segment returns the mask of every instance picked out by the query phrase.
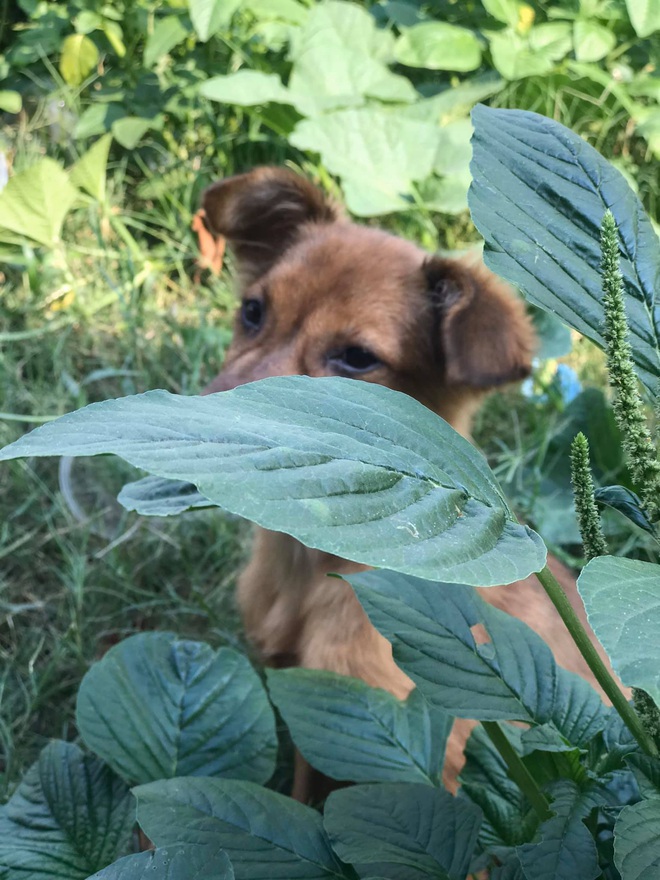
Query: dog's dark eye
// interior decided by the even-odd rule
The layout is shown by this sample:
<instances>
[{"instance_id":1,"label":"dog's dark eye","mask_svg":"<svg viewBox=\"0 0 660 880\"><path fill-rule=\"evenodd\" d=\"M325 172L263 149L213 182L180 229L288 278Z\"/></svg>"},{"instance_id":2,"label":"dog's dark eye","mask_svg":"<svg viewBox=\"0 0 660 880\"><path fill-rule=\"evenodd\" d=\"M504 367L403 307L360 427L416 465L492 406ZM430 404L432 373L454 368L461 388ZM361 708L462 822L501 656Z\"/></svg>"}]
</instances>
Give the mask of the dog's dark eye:
<instances>
[{"instance_id":1,"label":"dog's dark eye","mask_svg":"<svg viewBox=\"0 0 660 880\"><path fill-rule=\"evenodd\" d=\"M247 330L252 331L259 330L263 322L264 308L262 301L255 299L246 299L241 306L241 320L243 325Z\"/></svg>"},{"instance_id":2,"label":"dog's dark eye","mask_svg":"<svg viewBox=\"0 0 660 880\"><path fill-rule=\"evenodd\" d=\"M351 346L335 354L331 359L338 367L347 372L352 373L359 373L366 372L375 368L380 365L380 361L373 352L365 348L355 346Z\"/></svg>"}]
</instances>

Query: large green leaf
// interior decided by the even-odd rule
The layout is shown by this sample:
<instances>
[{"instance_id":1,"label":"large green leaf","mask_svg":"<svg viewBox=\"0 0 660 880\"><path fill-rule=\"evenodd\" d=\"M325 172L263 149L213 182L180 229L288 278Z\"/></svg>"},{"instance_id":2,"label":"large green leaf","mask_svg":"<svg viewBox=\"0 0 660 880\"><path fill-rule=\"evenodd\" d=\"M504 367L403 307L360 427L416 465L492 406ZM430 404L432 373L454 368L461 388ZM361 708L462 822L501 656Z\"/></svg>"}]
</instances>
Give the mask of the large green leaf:
<instances>
[{"instance_id":1,"label":"large green leaf","mask_svg":"<svg viewBox=\"0 0 660 880\"><path fill-rule=\"evenodd\" d=\"M437 783L441 772L445 744L453 718L430 708L420 693L415 689L404 703L384 690L370 687L362 681L328 672L300 669L268 672L269 692L290 731L295 744L310 764L332 778L357 782L412 782Z\"/></svg>"},{"instance_id":2,"label":"large green leaf","mask_svg":"<svg viewBox=\"0 0 660 880\"><path fill-rule=\"evenodd\" d=\"M71 34L64 39L61 47L59 68L63 79L70 86L79 86L94 69L99 59L99 52L94 42L88 37L82 34Z\"/></svg>"},{"instance_id":3,"label":"large green leaf","mask_svg":"<svg viewBox=\"0 0 660 880\"><path fill-rule=\"evenodd\" d=\"M573 35L575 55L578 62L595 62L600 60L608 54L614 47L617 41L616 35L604 25L589 19L579 19L575 22Z\"/></svg>"},{"instance_id":4,"label":"large green leaf","mask_svg":"<svg viewBox=\"0 0 660 880\"><path fill-rule=\"evenodd\" d=\"M363 563L451 581L490 585L512 582L542 568L547 551L536 534L517 522L480 453L438 417L412 399L383 387L337 378L315 379L300 376L262 380L227 392L203 397L182 397L159 391L95 404L42 426L0 452L0 459L39 455L91 455L111 452L156 475L194 483L205 497L231 512L246 516L264 527L289 532L307 545Z\"/></svg>"},{"instance_id":5,"label":"large green leaf","mask_svg":"<svg viewBox=\"0 0 660 880\"><path fill-rule=\"evenodd\" d=\"M55 741L46 747L35 764L30 769L9 802L0 809L0 877L27 880L83 880L128 851L134 822L134 801L124 782L97 758L84 754L76 745Z\"/></svg>"},{"instance_id":6,"label":"large green leaf","mask_svg":"<svg viewBox=\"0 0 660 880\"><path fill-rule=\"evenodd\" d=\"M85 675L78 695L77 724L85 743L128 781L141 783L179 775L222 776L266 782L273 773L277 746L273 714L260 680L244 656L227 647L215 652L205 643L180 640L168 633L145 633L136 635L116 645Z\"/></svg>"},{"instance_id":7,"label":"large green leaf","mask_svg":"<svg viewBox=\"0 0 660 880\"><path fill-rule=\"evenodd\" d=\"M573 745L583 745L605 726L608 713L597 694L583 679L557 666L547 645L523 622L489 605L468 587L456 587L450 590L426 581L390 572L368 572L348 578L373 625L392 643L395 661L417 684L432 703L456 716L484 720L517 720L542 724L550 722ZM489 641L480 644L471 629L478 625L485 629Z\"/></svg>"},{"instance_id":8,"label":"large green leaf","mask_svg":"<svg viewBox=\"0 0 660 880\"><path fill-rule=\"evenodd\" d=\"M394 102L413 102L418 95L409 80L390 71L385 62L390 59L392 38L388 31L377 29L373 18L368 11L353 3L330 0L313 6L303 26L293 34L290 55L294 63L289 82L289 90L296 95L295 103L298 109L307 116L314 116L332 109L364 104L366 96Z\"/></svg>"},{"instance_id":9,"label":"large green leaf","mask_svg":"<svg viewBox=\"0 0 660 880\"><path fill-rule=\"evenodd\" d=\"M491 269L520 288L528 299L551 312L602 346L603 311L600 272L600 226L605 209L611 209L619 228L628 320L631 328L633 354L641 381L654 393L660 373L660 249L657 236L641 204L621 174L582 139L558 123L530 112L477 107L471 113L474 125L472 175L469 202L475 224L485 239L484 259Z\"/></svg>"},{"instance_id":10,"label":"large green leaf","mask_svg":"<svg viewBox=\"0 0 660 880\"><path fill-rule=\"evenodd\" d=\"M410 208L413 182L424 180L432 172L440 141L439 130L436 125L403 116L376 106L339 110L316 118L306 119L298 123L290 138L291 143L300 149L319 153L327 169L342 178L348 207L353 213L366 216Z\"/></svg>"},{"instance_id":11,"label":"large green leaf","mask_svg":"<svg viewBox=\"0 0 660 880\"><path fill-rule=\"evenodd\" d=\"M464 72L477 69L481 63L481 43L473 31L443 22L424 22L404 31L395 44L395 57L399 63L412 67L417 67L435 70L444 70Z\"/></svg>"},{"instance_id":12,"label":"large green leaf","mask_svg":"<svg viewBox=\"0 0 660 880\"><path fill-rule=\"evenodd\" d=\"M614 860L623 880L657 880L660 870L660 798L655 797L631 806L624 807L616 821L614 833Z\"/></svg>"},{"instance_id":13,"label":"large green leaf","mask_svg":"<svg viewBox=\"0 0 660 880\"><path fill-rule=\"evenodd\" d=\"M590 624L607 653L613 667L625 685L644 689L660 705L660 566L642 561L611 557L599 557L587 563L578 580L578 590L584 602Z\"/></svg>"},{"instance_id":14,"label":"large green leaf","mask_svg":"<svg viewBox=\"0 0 660 880\"><path fill-rule=\"evenodd\" d=\"M51 158L43 158L36 163L11 177L0 194L0 230L5 229L17 235L47 246L53 246L58 239L64 218L72 206L78 194L65 171Z\"/></svg>"},{"instance_id":15,"label":"large green leaf","mask_svg":"<svg viewBox=\"0 0 660 880\"><path fill-rule=\"evenodd\" d=\"M463 880L466 876L475 847L481 820L481 810L464 799L459 799L442 790L419 784L385 783L378 785L361 785L335 792L329 797L324 810L324 823L334 848L341 858L356 865L362 877L373 875L411 880L431 877L440 880Z\"/></svg>"},{"instance_id":16,"label":"large green leaf","mask_svg":"<svg viewBox=\"0 0 660 880\"><path fill-rule=\"evenodd\" d=\"M143 58L145 67L150 68L177 45L187 38L190 32L184 21L179 15L167 15L156 22L152 31L147 38Z\"/></svg>"},{"instance_id":17,"label":"large green leaf","mask_svg":"<svg viewBox=\"0 0 660 880\"><path fill-rule=\"evenodd\" d=\"M583 820L602 802L596 789L581 790L572 782L564 780L555 784L551 789L552 801L551 808L555 815L540 826L539 833L541 838L538 843L524 844L518 847L517 851L525 876L537 880L595 880L601 875L595 841Z\"/></svg>"},{"instance_id":18,"label":"large green leaf","mask_svg":"<svg viewBox=\"0 0 660 880\"><path fill-rule=\"evenodd\" d=\"M90 877L89 880L234 880L234 873L228 857L219 846L174 845L172 846L143 852L125 857Z\"/></svg>"},{"instance_id":19,"label":"large green leaf","mask_svg":"<svg viewBox=\"0 0 660 880\"><path fill-rule=\"evenodd\" d=\"M649 36L656 31L660 29L660 0L626 0L626 4L630 20L638 36L643 38Z\"/></svg>"},{"instance_id":20,"label":"large green leaf","mask_svg":"<svg viewBox=\"0 0 660 880\"><path fill-rule=\"evenodd\" d=\"M148 837L158 845L165 846L176 842L216 846L220 845L230 858L237 880L327 880L334 877L350 877L332 851L319 814L314 810L275 792L263 788L253 783L203 778L179 778L141 786L134 790L138 803L138 821Z\"/></svg>"}]
</instances>

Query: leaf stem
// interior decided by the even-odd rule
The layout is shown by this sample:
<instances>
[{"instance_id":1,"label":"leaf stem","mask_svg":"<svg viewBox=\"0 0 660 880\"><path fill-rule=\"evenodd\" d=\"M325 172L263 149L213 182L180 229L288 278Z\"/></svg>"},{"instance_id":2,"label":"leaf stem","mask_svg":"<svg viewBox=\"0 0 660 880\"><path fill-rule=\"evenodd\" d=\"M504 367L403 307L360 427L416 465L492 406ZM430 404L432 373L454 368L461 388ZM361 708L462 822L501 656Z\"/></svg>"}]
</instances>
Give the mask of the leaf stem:
<instances>
[{"instance_id":1,"label":"leaf stem","mask_svg":"<svg viewBox=\"0 0 660 880\"><path fill-rule=\"evenodd\" d=\"M501 725L495 721L483 721L482 725L489 738L506 764L511 777L532 805L542 823L550 818L552 814L547 800L529 771L507 737Z\"/></svg>"},{"instance_id":2,"label":"leaf stem","mask_svg":"<svg viewBox=\"0 0 660 880\"><path fill-rule=\"evenodd\" d=\"M586 631L578 615L547 565L536 575L569 631L576 645L597 681L616 710L637 741L642 750L649 756L658 756L656 745L643 726L638 716L627 700L607 668Z\"/></svg>"}]
</instances>

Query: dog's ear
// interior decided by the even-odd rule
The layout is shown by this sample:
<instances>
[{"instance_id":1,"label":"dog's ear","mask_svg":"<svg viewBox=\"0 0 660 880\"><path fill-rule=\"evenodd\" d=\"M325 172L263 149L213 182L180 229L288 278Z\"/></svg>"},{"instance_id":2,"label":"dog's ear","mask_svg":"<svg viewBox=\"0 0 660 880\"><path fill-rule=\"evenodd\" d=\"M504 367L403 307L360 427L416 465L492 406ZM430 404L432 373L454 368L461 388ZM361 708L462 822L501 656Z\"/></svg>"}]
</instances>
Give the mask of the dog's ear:
<instances>
[{"instance_id":1,"label":"dog's ear","mask_svg":"<svg viewBox=\"0 0 660 880\"><path fill-rule=\"evenodd\" d=\"M295 240L302 225L309 222L328 223L338 219L339 212L320 190L304 178L288 169L273 167L261 167L249 172L219 181L205 190L202 199L202 206L211 231L226 238L238 258L241 271L249 276L256 277L268 269Z\"/></svg>"},{"instance_id":2,"label":"dog's ear","mask_svg":"<svg viewBox=\"0 0 660 880\"><path fill-rule=\"evenodd\" d=\"M423 266L437 316L439 352L444 363L445 377L448 384L465 385L476 388L490 388L526 377L530 372L535 339L531 324L522 302L511 294L502 282L482 267L472 266L460 261L430 257Z\"/></svg>"}]
</instances>

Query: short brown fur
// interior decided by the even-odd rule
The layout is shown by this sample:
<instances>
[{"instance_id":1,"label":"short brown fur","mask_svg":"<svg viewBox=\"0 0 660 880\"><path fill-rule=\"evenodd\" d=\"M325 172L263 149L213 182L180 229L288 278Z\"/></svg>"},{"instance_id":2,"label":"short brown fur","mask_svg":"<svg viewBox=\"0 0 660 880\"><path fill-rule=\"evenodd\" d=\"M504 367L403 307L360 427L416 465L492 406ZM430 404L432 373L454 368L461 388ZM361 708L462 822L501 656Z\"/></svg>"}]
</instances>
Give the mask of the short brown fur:
<instances>
[{"instance_id":1,"label":"short brown fur","mask_svg":"<svg viewBox=\"0 0 660 880\"><path fill-rule=\"evenodd\" d=\"M474 413L488 389L528 376L535 339L523 306L497 278L478 265L428 256L413 244L375 229L354 225L310 183L286 169L262 168L213 185L204 195L203 207L213 232L226 238L237 257L242 300L263 303L263 321L255 331L238 315L235 336L222 371L205 390L209 394L268 376L303 374L314 376L346 375L385 385L413 396L468 437ZM413 684L393 662L390 644L372 627L347 582L326 575L359 571L358 565L303 546L290 536L258 529L251 560L239 579L238 598L248 634L267 663L323 669L354 676L403 698ZM561 664L589 678L589 673L553 607L533 577L512 586L480 590L485 600L525 621L546 639ZM444 771L445 783L454 790L470 722L458 721L449 742ZM293 795L304 801L319 795L318 778L299 760ZM350 349L368 350L378 359L370 370L355 372L342 359ZM584 620L584 614L570 573L554 560L551 565Z\"/></svg>"}]
</instances>

